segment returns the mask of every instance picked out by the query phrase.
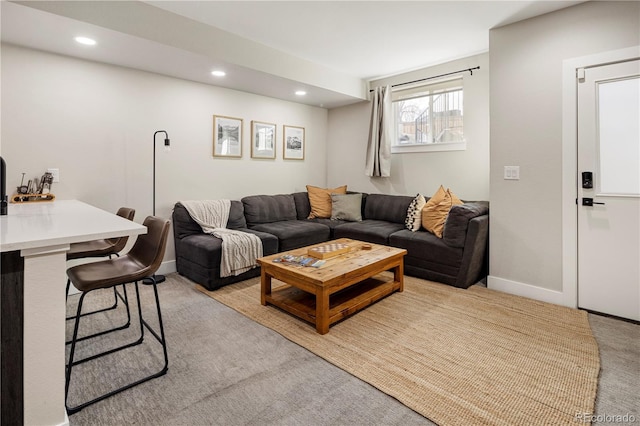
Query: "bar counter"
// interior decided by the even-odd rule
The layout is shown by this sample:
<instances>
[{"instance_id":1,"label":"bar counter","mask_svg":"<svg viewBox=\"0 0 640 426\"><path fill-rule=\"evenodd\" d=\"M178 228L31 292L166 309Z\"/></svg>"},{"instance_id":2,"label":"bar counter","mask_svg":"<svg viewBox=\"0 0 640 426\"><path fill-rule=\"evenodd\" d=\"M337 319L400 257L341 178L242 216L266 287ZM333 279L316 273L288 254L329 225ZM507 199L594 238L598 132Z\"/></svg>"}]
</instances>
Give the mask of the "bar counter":
<instances>
[{"instance_id":1,"label":"bar counter","mask_svg":"<svg viewBox=\"0 0 640 426\"><path fill-rule=\"evenodd\" d=\"M72 243L146 233L146 227L77 200L58 200L51 202L9 204L8 215L0 216L0 251L2 255L0 290L0 335L2 343L2 357L0 361L1 400L0 421L4 424L47 425L69 425L64 403L65 361L65 320L66 252Z\"/></svg>"}]
</instances>

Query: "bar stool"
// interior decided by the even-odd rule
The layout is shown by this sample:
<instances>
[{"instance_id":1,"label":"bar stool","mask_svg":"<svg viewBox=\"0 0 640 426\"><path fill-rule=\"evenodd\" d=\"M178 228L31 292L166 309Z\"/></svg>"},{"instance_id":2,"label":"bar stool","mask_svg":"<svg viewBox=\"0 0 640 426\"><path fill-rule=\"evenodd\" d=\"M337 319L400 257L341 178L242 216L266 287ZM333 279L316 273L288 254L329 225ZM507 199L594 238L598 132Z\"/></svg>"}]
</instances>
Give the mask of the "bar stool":
<instances>
[{"instance_id":1,"label":"bar stool","mask_svg":"<svg viewBox=\"0 0 640 426\"><path fill-rule=\"evenodd\" d=\"M119 256L119 252L123 250L128 240L128 236L118 237L119 238L104 239L75 243L70 244L70 248L67 254L67 260L86 258L106 257ZM120 207L116 214L129 220L133 220L135 215L135 209L124 207ZM114 304L110 307L83 314L88 315L95 313L117 308L118 297L126 304L126 300L118 293L114 286ZM66 290L66 297L68 298L71 281L67 279ZM65 318L68 320L74 319L74 316Z\"/></svg>"},{"instance_id":2,"label":"bar stool","mask_svg":"<svg viewBox=\"0 0 640 426\"><path fill-rule=\"evenodd\" d=\"M153 278L163 259L169 230L169 221L149 215L142 224L147 227L147 234L140 235L131 249L127 254L117 258L75 266L67 270L67 274L70 280L81 293L78 304L66 373L65 392L65 405L69 415L81 410L87 406L147 381L166 374L168 367L167 349L161 311L156 282ZM134 283L136 294L140 324L140 336L133 342L78 360L74 359L77 343L82 340L78 338L78 331L84 299L89 293L95 290L112 288L120 285L124 286L128 283ZM106 393L91 400L72 407L68 406L69 387L74 366L141 344L144 340L145 327L162 346L164 357L164 364L158 372ZM143 318L138 283L143 279L150 280L153 287L158 318L159 332L153 329Z\"/></svg>"}]
</instances>

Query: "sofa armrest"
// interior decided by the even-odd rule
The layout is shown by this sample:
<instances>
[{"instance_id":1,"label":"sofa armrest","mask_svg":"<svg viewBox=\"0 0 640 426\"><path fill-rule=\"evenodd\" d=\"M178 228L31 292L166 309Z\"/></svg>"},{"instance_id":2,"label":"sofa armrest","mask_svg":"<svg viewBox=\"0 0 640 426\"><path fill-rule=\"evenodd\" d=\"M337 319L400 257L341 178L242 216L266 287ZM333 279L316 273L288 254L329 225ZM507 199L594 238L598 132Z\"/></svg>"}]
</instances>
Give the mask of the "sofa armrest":
<instances>
[{"instance_id":1,"label":"sofa armrest","mask_svg":"<svg viewBox=\"0 0 640 426\"><path fill-rule=\"evenodd\" d=\"M180 202L175 204L172 214L172 216L174 235L174 239L179 240L190 235L199 234L203 232L201 226L196 223L191 217L186 209Z\"/></svg>"},{"instance_id":2,"label":"sofa armrest","mask_svg":"<svg viewBox=\"0 0 640 426\"><path fill-rule=\"evenodd\" d=\"M489 225L489 215L483 215L474 218L469 221L468 228L463 251L463 256L459 274L456 281L455 287L467 288L477 282L488 273L487 267L488 249Z\"/></svg>"},{"instance_id":3,"label":"sofa armrest","mask_svg":"<svg viewBox=\"0 0 640 426\"><path fill-rule=\"evenodd\" d=\"M469 225L469 223L472 219L483 215L487 215L489 211L488 203L484 202L470 202L459 205L454 205L449 212L445 224L443 234L443 242L452 247L464 248Z\"/></svg>"}]
</instances>

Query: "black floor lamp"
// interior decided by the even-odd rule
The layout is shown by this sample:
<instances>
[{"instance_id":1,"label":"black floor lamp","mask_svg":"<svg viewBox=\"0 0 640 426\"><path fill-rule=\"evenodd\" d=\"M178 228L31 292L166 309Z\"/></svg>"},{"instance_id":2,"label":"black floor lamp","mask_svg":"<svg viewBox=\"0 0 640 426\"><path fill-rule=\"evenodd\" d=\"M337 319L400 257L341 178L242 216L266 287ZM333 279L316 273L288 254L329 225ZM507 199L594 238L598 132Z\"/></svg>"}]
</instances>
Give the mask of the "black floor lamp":
<instances>
[{"instance_id":1,"label":"black floor lamp","mask_svg":"<svg viewBox=\"0 0 640 426\"><path fill-rule=\"evenodd\" d=\"M153 138L153 216L157 215L156 214L156 135L159 133L164 133L165 137L164 142L165 149L168 150L170 149L170 140L167 132L163 130L159 130L154 133ZM158 274L153 276L156 283L160 283L165 281L165 275ZM152 284L151 280L148 279L143 281L144 284Z\"/></svg>"}]
</instances>

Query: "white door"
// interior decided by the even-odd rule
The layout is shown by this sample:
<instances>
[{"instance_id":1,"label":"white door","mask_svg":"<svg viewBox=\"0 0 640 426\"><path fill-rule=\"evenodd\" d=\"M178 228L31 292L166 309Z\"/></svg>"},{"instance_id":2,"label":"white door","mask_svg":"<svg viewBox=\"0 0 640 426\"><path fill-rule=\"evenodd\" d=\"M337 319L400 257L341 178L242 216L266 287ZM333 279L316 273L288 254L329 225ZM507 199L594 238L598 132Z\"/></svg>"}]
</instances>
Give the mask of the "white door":
<instances>
[{"instance_id":1,"label":"white door","mask_svg":"<svg viewBox=\"0 0 640 426\"><path fill-rule=\"evenodd\" d=\"M585 309L640 321L640 60L633 60L578 70L578 275L578 306Z\"/></svg>"}]
</instances>

